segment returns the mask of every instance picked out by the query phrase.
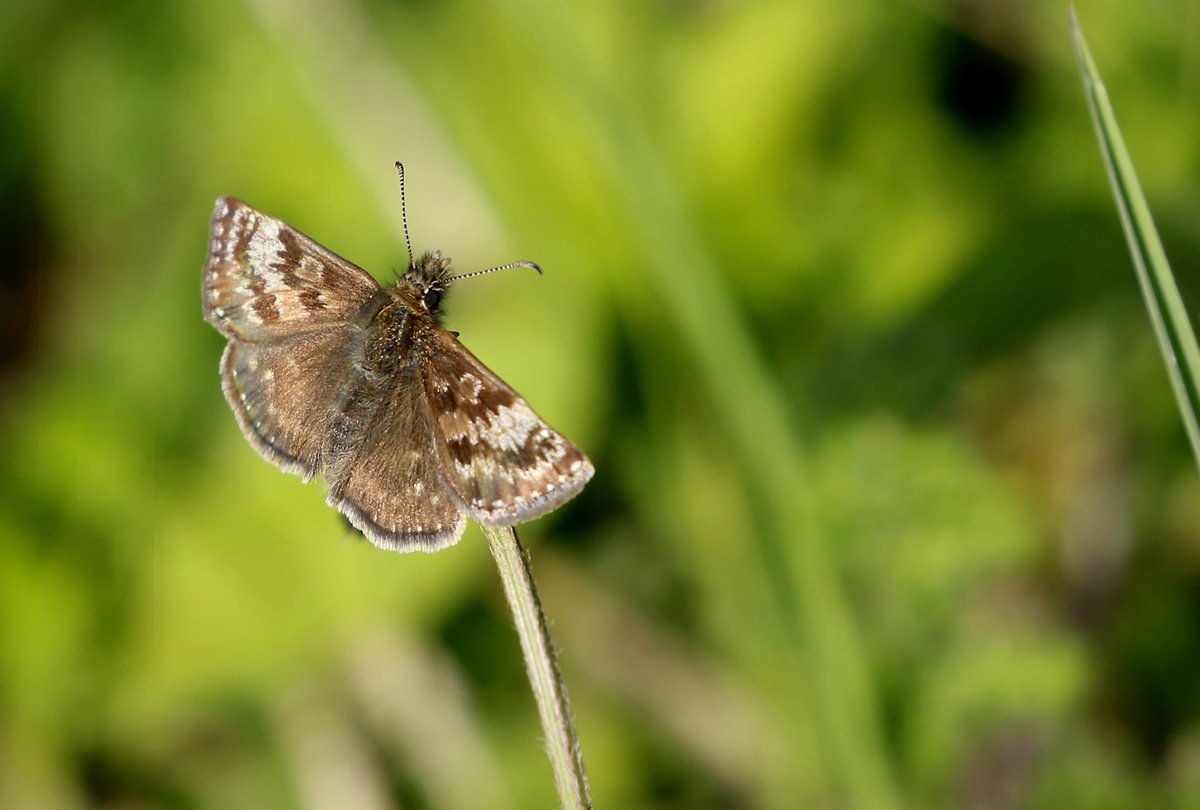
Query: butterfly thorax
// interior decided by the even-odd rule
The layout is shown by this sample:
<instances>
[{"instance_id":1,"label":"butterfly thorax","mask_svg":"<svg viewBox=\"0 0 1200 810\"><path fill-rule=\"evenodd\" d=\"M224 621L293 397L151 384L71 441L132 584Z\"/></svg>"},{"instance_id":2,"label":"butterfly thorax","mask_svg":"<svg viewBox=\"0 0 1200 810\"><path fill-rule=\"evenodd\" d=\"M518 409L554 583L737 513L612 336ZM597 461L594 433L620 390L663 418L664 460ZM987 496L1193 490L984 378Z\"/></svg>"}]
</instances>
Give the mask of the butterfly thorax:
<instances>
[{"instance_id":1,"label":"butterfly thorax","mask_svg":"<svg viewBox=\"0 0 1200 810\"><path fill-rule=\"evenodd\" d=\"M387 293L389 301L383 305L371 320L364 349L364 371L373 376L381 376L416 362L416 350L425 340L431 328L440 326L441 314L439 307L447 287L450 274L450 259L436 251L426 253L411 264L408 270Z\"/></svg>"}]
</instances>

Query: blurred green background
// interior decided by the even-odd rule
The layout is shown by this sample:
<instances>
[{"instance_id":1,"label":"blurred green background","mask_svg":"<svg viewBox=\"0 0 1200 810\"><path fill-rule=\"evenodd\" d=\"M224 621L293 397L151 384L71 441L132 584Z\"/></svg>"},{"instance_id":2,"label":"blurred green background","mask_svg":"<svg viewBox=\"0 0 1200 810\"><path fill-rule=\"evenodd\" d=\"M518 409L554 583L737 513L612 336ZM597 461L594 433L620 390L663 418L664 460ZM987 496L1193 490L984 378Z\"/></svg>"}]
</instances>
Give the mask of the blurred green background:
<instances>
[{"instance_id":1,"label":"blurred green background","mask_svg":"<svg viewBox=\"0 0 1200 810\"><path fill-rule=\"evenodd\" d=\"M556 635L598 806L612 808L1200 808L1200 483L1130 267L1072 59L1064 3L980 1L737 2L730 0L439 2L6 3L0 13L0 186L7 257L0 264L0 438L0 808L529 808L556 803L515 635L482 534L472 525L460 545L436 555L387 555L346 531L321 491L267 465L245 443L219 390L220 336L201 319L200 274L213 198L235 194L385 278L405 264L394 160L405 161L415 248L446 250L461 272L517 259L537 260L547 275L497 274L457 287L447 325L592 457L599 472L578 500L523 531ZM1200 295L1200 2L1095 2L1077 5L1187 300Z\"/></svg>"}]
</instances>

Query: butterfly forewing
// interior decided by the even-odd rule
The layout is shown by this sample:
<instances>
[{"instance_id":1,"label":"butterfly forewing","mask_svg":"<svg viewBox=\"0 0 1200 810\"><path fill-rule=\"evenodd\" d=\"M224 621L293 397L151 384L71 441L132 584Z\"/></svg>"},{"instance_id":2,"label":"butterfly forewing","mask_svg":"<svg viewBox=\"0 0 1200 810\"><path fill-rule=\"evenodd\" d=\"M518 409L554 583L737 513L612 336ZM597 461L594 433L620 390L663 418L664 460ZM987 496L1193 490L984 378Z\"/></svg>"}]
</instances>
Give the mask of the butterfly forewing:
<instances>
[{"instance_id":1,"label":"butterfly forewing","mask_svg":"<svg viewBox=\"0 0 1200 810\"><path fill-rule=\"evenodd\" d=\"M416 367L401 370L380 384L378 403L354 413L343 412L341 420L351 424L367 424L360 432L352 428L339 437L340 427L334 426L332 442L342 447L327 450L326 474L332 489L328 500L377 546L398 551L433 551L454 544L463 533L465 521L461 504L446 486L438 468L431 417L423 397ZM346 407L355 409L366 400L350 401Z\"/></svg>"},{"instance_id":2,"label":"butterfly forewing","mask_svg":"<svg viewBox=\"0 0 1200 810\"><path fill-rule=\"evenodd\" d=\"M470 353L451 332L435 328L422 357L424 385L438 434L436 450L447 479L473 519L488 525L507 525L532 519L552 510L575 495L593 475L592 464L576 446L544 422L518 394Z\"/></svg>"},{"instance_id":3,"label":"butterfly forewing","mask_svg":"<svg viewBox=\"0 0 1200 810\"><path fill-rule=\"evenodd\" d=\"M225 197L218 199L211 222L208 260L204 269L204 317L229 338L255 342L276 339L352 320L382 291L378 284L366 271L335 254L279 220L267 216L236 199Z\"/></svg>"}]
</instances>

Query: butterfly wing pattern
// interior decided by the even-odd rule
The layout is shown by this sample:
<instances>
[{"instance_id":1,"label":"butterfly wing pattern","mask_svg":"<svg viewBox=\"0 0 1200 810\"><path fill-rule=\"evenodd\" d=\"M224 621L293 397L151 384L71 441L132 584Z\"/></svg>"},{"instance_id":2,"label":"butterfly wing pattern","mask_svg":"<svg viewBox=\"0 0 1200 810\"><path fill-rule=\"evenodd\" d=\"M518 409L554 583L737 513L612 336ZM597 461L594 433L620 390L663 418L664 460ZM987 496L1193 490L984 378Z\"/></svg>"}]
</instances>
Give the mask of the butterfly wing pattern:
<instances>
[{"instance_id":1,"label":"butterfly wing pattern","mask_svg":"<svg viewBox=\"0 0 1200 810\"><path fill-rule=\"evenodd\" d=\"M365 270L334 254L286 224L230 197L219 198L212 218L203 289L205 318L229 340L221 364L222 388L244 434L259 454L280 468L308 479L323 474L330 489L329 502L378 547L400 551L436 551L460 539L468 516L486 525L508 525L544 515L578 493L594 473L591 463L579 449L545 423L525 401L439 324L438 302L450 280L448 259L428 253L394 286L384 290Z\"/></svg>"},{"instance_id":2,"label":"butterfly wing pattern","mask_svg":"<svg viewBox=\"0 0 1200 810\"><path fill-rule=\"evenodd\" d=\"M371 274L330 251L283 222L263 214L239 200L225 197L218 199L211 221L208 259L204 271L204 310L206 319L230 340L271 341L328 327L347 327L364 306L383 292Z\"/></svg>"},{"instance_id":3,"label":"butterfly wing pattern","mask_svg":"<svg viewBox=\"0 0 1200 810\"><path fill-rule=\"evenodd\" d=\"M370 275L279 220L268 217L235 198L219 198L211 220L209 252L203 275L205 318L230 340L220 364L224 393L248 442L267 460L308 480L320 471L320 452L342 381L351 369L356 346L361 346L365 330L355 317L384 292Z\"/></svg>"},{"instance_id":4,"label":"butterfly wing pattern","mask_svg":"<svg viewBox=\"0 0 1200 810\"><path fill-rule=\"evenodd\" d=\"M520 395L481 362L448 331L439 329L431 338L435 345L423 354L425 390L436 416L437 448L446 477L474 520L486 525L507 525L535 518L554 509L578 493L594 473L590 460L572 443L545 423Z\"/></svg>"}]
</instances>

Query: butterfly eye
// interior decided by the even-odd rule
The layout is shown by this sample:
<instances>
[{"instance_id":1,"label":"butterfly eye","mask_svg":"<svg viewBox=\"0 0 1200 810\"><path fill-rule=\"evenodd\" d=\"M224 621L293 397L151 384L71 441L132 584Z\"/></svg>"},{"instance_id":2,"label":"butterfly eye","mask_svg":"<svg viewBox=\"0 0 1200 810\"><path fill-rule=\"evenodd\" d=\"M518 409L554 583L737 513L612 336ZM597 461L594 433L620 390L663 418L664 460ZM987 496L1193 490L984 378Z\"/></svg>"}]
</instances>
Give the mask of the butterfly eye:
<instances>
[{"instance_id":1,"label":"butterfly eye","mask_svg":"<svg viewBox=\"0 0 1200 810\"><path fill-rule=\"evenodd\" d=\"M428 311L436 310L442 299L443 292L435 288L429 290L424 294L423 301Z\"/></svg>"}]
</instances>

